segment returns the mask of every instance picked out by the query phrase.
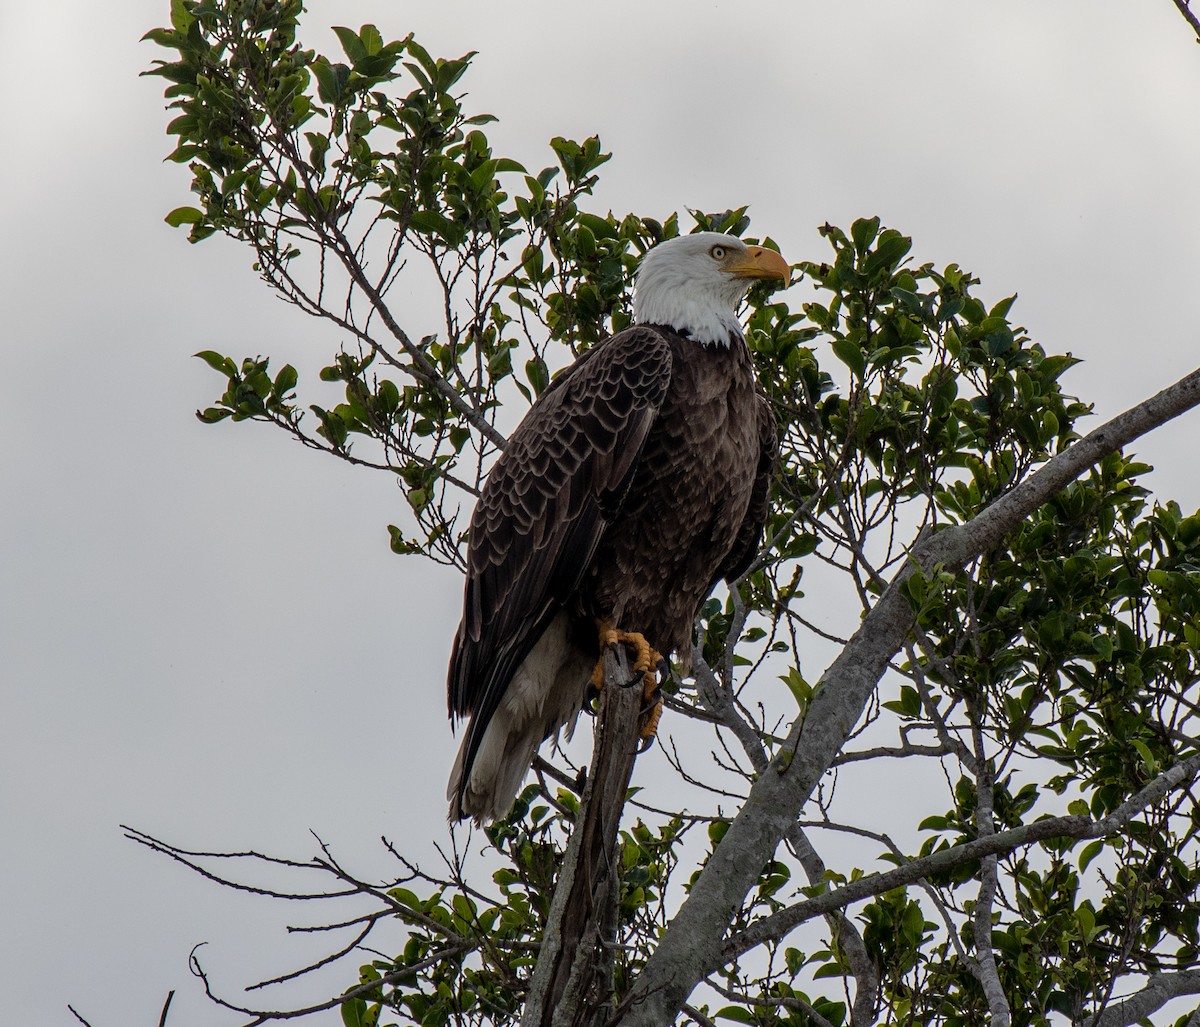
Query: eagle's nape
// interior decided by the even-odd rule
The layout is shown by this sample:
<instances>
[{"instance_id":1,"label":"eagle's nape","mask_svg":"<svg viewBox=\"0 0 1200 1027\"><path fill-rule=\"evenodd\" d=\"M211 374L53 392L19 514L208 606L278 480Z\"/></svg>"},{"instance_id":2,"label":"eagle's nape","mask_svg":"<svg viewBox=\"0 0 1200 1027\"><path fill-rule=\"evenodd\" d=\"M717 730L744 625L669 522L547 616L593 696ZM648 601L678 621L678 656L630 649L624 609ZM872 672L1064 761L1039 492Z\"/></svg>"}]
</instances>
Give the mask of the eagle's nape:
<instances>
[{"instance_id":1,"label":"eagle's nape","mask_svg":"<svg viewBox=\"0 0 1200 1027\"><path fill-rule=\"evenodd\" d=\"M592 673L591 684L598 691L602 691L605 684L604 655L607 650L623 645L630 649L633 657L631 667L636 676L626 684L631 686L641 680L643 687L643 697L646 704L639 732L640 739L648 745L655 737L663 706L658 674L665 673L668 665L664 656L656 651L641 632L628 632L617 628L605 619L597 619L601 654Z\"/></svg>"}]
</instances>

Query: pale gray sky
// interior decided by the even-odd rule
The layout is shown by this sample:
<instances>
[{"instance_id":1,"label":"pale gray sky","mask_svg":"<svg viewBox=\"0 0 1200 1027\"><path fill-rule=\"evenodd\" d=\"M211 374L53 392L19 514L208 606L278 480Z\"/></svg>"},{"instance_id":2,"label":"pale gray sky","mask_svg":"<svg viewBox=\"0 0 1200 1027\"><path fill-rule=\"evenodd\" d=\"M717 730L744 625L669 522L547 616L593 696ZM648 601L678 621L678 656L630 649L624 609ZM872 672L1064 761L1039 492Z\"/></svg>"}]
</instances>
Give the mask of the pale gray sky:
<instances>
[{"instance_id":1,"label":"pale gray sky","mask_svg":"<svg viewBox=\"0 0 1200 1027\"><path fill-rule=\"evenodd\" d=\"M232 986L293 967L309 952L281 935L284 912L208 885L121 839L121 821L185 845L311 855L310 827L366 872L386 872L375 839L387 832L420 857L445 838L443 782L455 748L444 715L444 664L458 613L458 580L389 554L385 526L405 504L389 481L308 453L263 427L198 424L191 412L215 396L216 377L190 354L202 348L320 361L340 340L273 299L254 278L247 253L220 239L192 248L161 217L188 200L186 172L168 163L160 80L135 77L158 54L137 37L167 20L168 0L8 5L0 12L0 90L6 101L4 161L0 162L0 367L0 838L0 1020L29 1027L72 1023L68 1001L97 1027L155 1024L166 991L178 988L171 1027L238 1022L209 1007L185 969L187 951L200 940L215 979ZM1065 383L1110 415L1196 366L1200 49L1169 0L871 3L407 4L311 0L309 39L324 47L326 25L375 21L388 39L412 31L435 54L481 51L466 82L474 107L501 117L489 131L497 150L540 168L551 136L599 134L616 156L604 173L596 205L653 214L750 202L756 232L772 234L792 261L824 254L815 226L875 213L914 237L917 261L958 262L982 277L987 298L1021 293L1015 313L1037 341L1087 360ZM1149 482L1159 494L1200 506L1192 417L1136 447L1160 470ZM432 329L431 312L413 297L410 333Z\"/></svg>"}]
</instances>

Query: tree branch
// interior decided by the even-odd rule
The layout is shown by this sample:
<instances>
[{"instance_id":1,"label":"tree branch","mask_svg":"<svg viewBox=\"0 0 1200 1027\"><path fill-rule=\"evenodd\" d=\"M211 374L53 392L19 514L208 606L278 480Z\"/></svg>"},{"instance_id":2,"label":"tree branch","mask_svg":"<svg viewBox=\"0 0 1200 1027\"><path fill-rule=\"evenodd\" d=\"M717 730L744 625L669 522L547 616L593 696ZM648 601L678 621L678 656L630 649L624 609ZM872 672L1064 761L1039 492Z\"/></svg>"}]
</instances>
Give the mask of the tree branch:
<instances>
[{"instance_id":1,"label":"tree branch","mask_svg":"<svg viewBox=\"0 0 1200 1027\"><path fill-rule=\"evenodd\" d=\"M258 1010L237 1005L219 997L213 990L207 974L198 961L194 948L189 960L191 972L201 981L207 997L217 1006L255 1018L245 1027L253 1027L274 1020L297 1019L340 1006L349 999L373 996L382 986L393 984L417 975L421 970L469 951L469 946L453 945L435 951L426 959L384 975L376 979L359 984L328 1000L298 1009L286 1010Z\"/></svg>"},{"instance_id":2,"label":"tree branch","mask_svg":"<svg viewBox=\"0 0 1200 1027\"><path fill-rule=\"evenodd\" d=\"M1197 41L1200 42L1200 18L1190 10L1190 0L1173 0L1174 4L1191 27L1197 36Z\"/></svg>"},{"instance_id":3,"label":"tree branch","mask_svg":"<svg viewBox=\"0 0 1200 1027\"><path fill-rule=\"evenodd\" d=\"M868 1027L875 1022L875 1008L879 982L877 970L866 950L862 937L854 923L839 910L826 916L834 940L845 956L855 981L855 994L851 1012L851 1027ZM797 821L789 832L787 839L805 871L811 885L815 887L827 886L826 865L808 839L801 824ZM816 1011L806 1011L813 1018Z\"/></svg>"},{"instance_id":4,"label":"tree branch","mask_svg":"<svg viewBox=\"0 0 1200 1027\"><path fill-rule=\"evenodd\" d=\"M843 766L851 763L886 758L905 758L915 756L941 757L951 755L951 750L942 744L934 745L913 744L904 738L900 747L882 746L842 753L833 761L832 766Z\"/></svg>"},{"instance_id":5,"label":"tree branch","mask_svg":"<svg viewBox=\"0 0 1200 1027\"><path fill-rule=\"evenodd\" d=\"M763 994L754 995L741 992L720 985L710 980L707 985L724 997L733 1001L765 1009L786 1009L802 1011L814 1027L833 1027L832 1023L822 1015L808 1002L798 997Z\"/></svg>"},{"instance_id":6,"label":"tree branch","mask_svg":"<svg viewBox=\"0 0 1200 1027\"><path fill-rule=\"evenodd\" d=\"M1081 1027L1128 1027L1141 1021L1172 999L1180 996L1200 993L1200 969L1173 973L1156 974L1150 977L1145 988L1111 1005L1097 1017L1089 1017L1083 1021Z\"/></svg>"},{"instance_id":7,"label":"tree branch","mask_svg":"<svg viewBox=\"0 0 1200 1027\"><path fill-rule=\"evenodd\" d=\"M999 977L992 941L992 911L997 888L997 859L995 853L982 857L981 878L972 924L975 958L970 969L979 982L987 999L993 1027L1008 1027L1011 1023L1011 1011ZM987 838L996 834L993 812L994 794L994 773L983 747L982 732L976 723L974 733L977 801L975 815L975 825L978 838Z\"/></svg>"},{"instance_id":8,"label":"tree branch","mask_svg":"<svg viewBox=\"0 0 1200 1027\"><path fill-rule=\"evenodd\" d=\"M767 754L761 738L736 709L732 688L724 686L704 659L702 645L693 645L692 650L692 671L696 681L698 695L705 709L715 717L718 723L727 728L735 735L756 773L761 773L768 764Z\"/></svg>"},{"instance_id":9,"label":"tree branch","mask_svg":"<svg viewBox=\"0 0 1200 1027\"><path fill-rule=\"evenodd\" d=\"M706 973L727 958L723 938L751 886L857 723L888 663L909 635L914 617L901 585L916 570L927 571L939 565L956 568L998 545L1015 526L1087 469L1130 442L1200 403L1199 370L1103 425L1048 462L965 525L945 529L921 540L821 681L803 723L792 726L787 743L755 783L747 799L633 987L625 1024L653 1027L672 1021L683 1003Z\"/></svg>"},{"instance_id":10,"label":"tree branch","mask_svg":"<svg viewBox=\"0 0 1200 1027\"><path fill-rule=\"evenodd\" d=\"M780 938L803 923L827 912L908 884L963 863L1009 852L1033 843L1053 838L1095 839L1111 835L1122 829L1132 818L1176 788L1200 775L1200 753L1169 769L1107 816L1100 819L1073 815L1045 818L1023 826L965 842L909 862L893 870L866 876L839 888L784 909L760 920L728 941L706 973L762 943Z\"/></svg>"},{"instance_id":11,"label":"tree branch","mask_svg":"<svg viewBox=\"0 0 1200 1027\"><path fill-rule=\"evenodd\" d=\"M371 338L360 331L355 333L392 365L407 372L436 390L452 407L469 421L480 433L501 450L505 449L506 439L483 415L481 411L466 399L440 372L430 359L411 339L395 319L381 294L367 277L344 234L335 226L328 228L322 225L321 232L329 231L322 243L334 251L351 279L363 293L388 330L412 361L411 368L398 361Z\"/></svg>"},{"instance_id":12,"label":"tree branch","mask_svg":"<svg viewBox=\"0 0 1200 1027\"><path fill-rule=\"evenodd\" d=\"M601 714L595 728L592 764L580 802L578 818L559 869L539 955L522 1016L521 1027L573 1027L590 1022L595 1008L612 1002L611 989L599 988L597 979L612 957L602 950L612 944L610 907L615 903L620 869L614 858L619 824L637 751L637 736L642 703L641 673L632 685L627 655L621 646L605 651L605 684Z\"/></svg>"}]
</instances>

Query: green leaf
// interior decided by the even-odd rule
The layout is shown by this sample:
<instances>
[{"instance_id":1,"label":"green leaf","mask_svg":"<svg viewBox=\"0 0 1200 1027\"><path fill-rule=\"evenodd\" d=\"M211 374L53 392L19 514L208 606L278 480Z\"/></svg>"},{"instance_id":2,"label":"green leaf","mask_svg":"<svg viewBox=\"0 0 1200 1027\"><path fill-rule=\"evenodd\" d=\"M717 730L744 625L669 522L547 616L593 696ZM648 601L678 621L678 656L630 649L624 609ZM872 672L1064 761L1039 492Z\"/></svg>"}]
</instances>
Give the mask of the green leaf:
<instances>
[{"instance_id":1,"label":"green leaf","mask_svg":"<svg viewBox=\"0 0 1200 1027\"><path fill-rule=\"evenodd\" d=\"M383 39L379 31L375 25L369 23L361 26L359 33L359 37L370 56L378 54L384 47Z\"/></svg>"},{"instance_id":2,"label":"green leaf","mask_svg":"<svg viewBox=\"0 0 1200 1027\"><path fill-rule=\"evenodd\" d=\"M535 395L540 395L549 384L549 372L545 361L540 357L535 357L526 362L525 369L527 378L534 390Z\"/></svg>"},{"instance_id":3,"label":"green leaf","mask_svg":"<svg viewBox=\"0 0 1200 1027\"><path fill-rule=\"evenodd\" d=\"M164 221L172 227L178 227L185 225L197 224L203 220L203 212L191 206L183 206L174 209L165 216Z\"/></svg>"},{"instance_id":4,"label":"green leaf","mask_svg":"<svg viewBox=\"0 0 1200 1027\"><path fill-rule=\"evenodd\" d=\"M231 359L211 350L204 350L193 355L202 360L215 370L232 379L238 376L237 365Z\"/></svg>"},{"instance_id":5,"label":"green leaf","mask_svg":"<svg viewBox=\"0 0 1200 1027\"><path fill-rule=\"evenodd\" d=\"M399 388L390 380L385 379L379 383L377 394L379 405L388 413L392 413L400 406L401 396Z\"/></svg>"},{"instance_id":6,"label":"green leaf","mask_svg":"<svg viewBox=\"0 0 1200 1027\"><path fill-rule=\"evenodd\" d=\"M423 903L413 891L403 887L395 887L388 890L389 896L402 905L419 912L423 907ZM392 530L398 530L392 526L388 526Z\"/></svg>"},{"instance_id":7,"label":"green leaf","mask_svg":"<svg viewBox=\"0 0 1200 1027\"><path fill-rule=\"evenodd\" d=\"M1079 859L1079 869L1080 873L1086 870L1087 866L1102 852L1105 846L1105 839L1098 839L1091 842L1083 849Z\"/></svg>"},{"instance_id":8,"label":"green leaf","mask_svg":"<svg viewBox=\"0 0 1200 1027\"><path fill-rule=\"evenodd\" d=\"M1096 936L1096 924L1095 913L1085 905L1082 905L1075 910L1075 917L1083 935L1084 941L1089 942Z\"/></svg>"},{"instance_id":9,"label":"green leaf","mask_svg":"<svg viewBox=\"0 0 1200 1027\"><path fill-rule=\"evenodd\" d=\"M880 235L875 251L867 258L864 269L867 275L871 277L884 270L890 272L910 250L912 243L911 239L892 229L887 229Z\"/></svg>"},{"instance_id":10,"label":"green leaf","mask_svg":"<svg viewBox=\"0 0 1200 1027\"><path fill-rule=\"evenodd\" d=\"M364 999L358 998L345 1000L341 1006L342 1019L345 1027L367 1027L366 1017L367 1005Z\"/></svg>"},{"instance_id":11,"label":"green leaf","mask_svg":"<svg viewBox=\"0 0 1200 1027\"><path fill-rule=\"evenodd\" d=\"M989 316L1001 318L1006 318L1012 306L1017 298L1015 294L996 303L989 312Z\"/></svg>"},{"instance_id":12,"label":"green leaf","mask_svg":"<svg viewBox=\"0 0 1200 1027\"><path fill-rule=\"evenodd\" d=\"M334 26L333 30L340 42L344 52L351 62L356 65L369 56L367 48L354 30L343 26Z\"/></svg>"},{"instance_id":13,"label":"green leaf","mask_svg":"<svg viewBox=\"0 0 1200 1027\"><path fill-rule=\"evenodd\" d=\"M311 69L318 82L318 95L323 102L338 105L343 105L345 89L351 73L349 66L339 63L333 64L323 57L319 57L311 64Z\"/></svg>"},{"instance_id":14,"label":"green leaf","mask_svg":"<svg viewBox=\"0 0 1200 1027\"><path fill-rule=\"evenodd\" d=\"M183 0L171 0L170 9L170 14L172 25L179 33L184 34L191 26L195 19L190 9L190 5Z\"/></svg>"},{"instance_id":15,"label":"green leaf","mask_svg":"<svg viewBox=\"0 0 1200 1027\"><path fill-rule=\"evenodd\" d=\"M849 339L843 337L832 340L831 347L835 354L854 374L859 379L863 378L866 366L866 359L860 347Z\"/></svg>"},{"instance_id":16,"label":"green leaf","mask_svg":"<svg viewBox=\"0 0 1200 1027\"><path fill-rule=\"evenodd\" d=\"M281 398L294 389L298 381L298 373L292 365L286 364L276 377L272 389L273 393L277 398Z\"/></svg>"},{"instance_id":17,"label":"green leaf","mask_svg":"<svg viewBox=\"0 0 1200 1027\"><path fill-rule=\"evenodd\" d=\"M876 216L868 219L859 219L854 222L851 229L851 235L855 248L859 254L865 254L877 236L880 224L880 218Z\"/></svg>"}]
</instances>

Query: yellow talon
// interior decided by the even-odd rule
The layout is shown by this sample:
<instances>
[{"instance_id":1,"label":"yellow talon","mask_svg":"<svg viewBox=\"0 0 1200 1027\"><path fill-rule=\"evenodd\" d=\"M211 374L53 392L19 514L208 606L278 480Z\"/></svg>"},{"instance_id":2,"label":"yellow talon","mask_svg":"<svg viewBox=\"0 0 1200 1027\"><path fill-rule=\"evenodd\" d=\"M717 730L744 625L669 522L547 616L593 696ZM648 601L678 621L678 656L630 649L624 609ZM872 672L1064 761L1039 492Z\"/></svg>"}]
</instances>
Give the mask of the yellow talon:
<instances>
[{"instance_id":1,"label":"yellow talon","mask_svg":"<svg viewBox=\"0 0 1200 1027\"><path fill-rule=\"evenodd\" d=\"M604 675L604 657L602 653L593 670L591 677L591 685L598 692L603 690L605 682Z\"/></svg>"},{"instance_id":2,"label":"yellow talon","mask_svg":"<svg viewBox=\"0 0 1200 1027\"><path fill-rule=\"evenodd\" d=\"M660 696L654 702L646 716L645 721L639 729L639 738L648 745L656 736L658 726L663 708L663 701ZM657 681L652 691L648 686L645 696L647 700L651 700L652 692L657 692Z\"/></svg>"},{"instance_id":3,"label":"yellow talon","mask_svg":"<svg viewBox=\"0 0 1200 1027\"><path fill-rule=\"evenodd\" d=\"M655 650L641 633L624 631L616 628L606 621L599 621L599 636L601 655L592 673L591 683L598 691L604 688L604 652L610 647L625 645L631 649L633 657L632 670L641 674L643 683L643 695L648 707L644 722L639 731L640 738L647 742L655 737L663 706L662 698L659 694L658 667L665 662L663 656Z\"/></svg>"}]
</instances>

